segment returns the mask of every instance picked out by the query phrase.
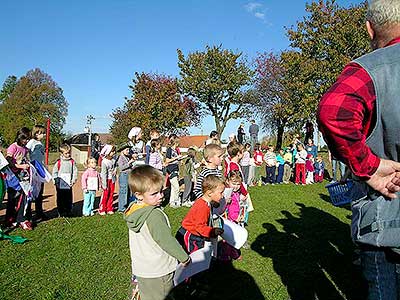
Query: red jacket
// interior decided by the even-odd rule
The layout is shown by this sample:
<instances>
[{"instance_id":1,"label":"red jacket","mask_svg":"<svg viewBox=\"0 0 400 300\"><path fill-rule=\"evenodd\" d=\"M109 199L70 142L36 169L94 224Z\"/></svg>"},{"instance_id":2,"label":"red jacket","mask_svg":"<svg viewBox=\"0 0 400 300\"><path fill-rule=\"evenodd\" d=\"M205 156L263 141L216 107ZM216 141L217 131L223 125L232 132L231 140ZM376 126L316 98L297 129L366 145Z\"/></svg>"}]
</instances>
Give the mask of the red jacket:
<instances>
[{"instance_id":1,"label":"red jacket","mask_svg":"<svg viewBox=\"0 0 400 300\"><path fill-rule=\"evenodd\" d=\"M210 238L212 227L208 225L210 224L211 210L210 204L202 198L197 199L186 215L182 222L182 227L188 231L192 234L208 238Z\"/></svg>"}]
</instances>

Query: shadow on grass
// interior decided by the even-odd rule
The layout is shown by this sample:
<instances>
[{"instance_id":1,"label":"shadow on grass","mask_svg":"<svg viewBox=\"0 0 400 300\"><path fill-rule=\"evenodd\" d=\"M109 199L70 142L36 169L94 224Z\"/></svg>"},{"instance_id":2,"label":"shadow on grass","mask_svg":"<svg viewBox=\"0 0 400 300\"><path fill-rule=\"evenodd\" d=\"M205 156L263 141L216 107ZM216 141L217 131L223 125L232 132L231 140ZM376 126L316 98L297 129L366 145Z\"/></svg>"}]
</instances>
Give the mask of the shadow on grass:
<instances>
[{"instance_id":1,"label":"shadow on grass","mask_svg":"<svg viewBox=\"0 0 400 300\"><path fill-rule=\"evenodd\" d=\"M286 287L291 300L309 300L348 299L354 300L366 299L367 286L362 277L360 268L352 264L354 246L350 238L350 227L333 216L315 207L308 207L300 203L296 203L300 209L300 216L295 216L287 211L281 211L285 218L277 220L283 227L283 232L278 230L273 224L267 223L262 224L267 232L258 236L250 247L262 256L272 258L275 272L281 277L282 282Z\"/></svg>"},{"instance_id":2,"label":"shadow on grass","mask_svg":"<svg viewBox=\"0 0 400 300\"><path fill-rule=\"evenodd\" d=\"M199 300L203 299L208 300L218 300L222 299L227 300L240 300L244 299L259 300L263 300L265 299L252 276L245 272L234 268L233 263L222 263L214 262L209 270L196 275L191 279L189 284L183 283L174 288L166 299L187 300Z\"/></svg>"}]
</instances>

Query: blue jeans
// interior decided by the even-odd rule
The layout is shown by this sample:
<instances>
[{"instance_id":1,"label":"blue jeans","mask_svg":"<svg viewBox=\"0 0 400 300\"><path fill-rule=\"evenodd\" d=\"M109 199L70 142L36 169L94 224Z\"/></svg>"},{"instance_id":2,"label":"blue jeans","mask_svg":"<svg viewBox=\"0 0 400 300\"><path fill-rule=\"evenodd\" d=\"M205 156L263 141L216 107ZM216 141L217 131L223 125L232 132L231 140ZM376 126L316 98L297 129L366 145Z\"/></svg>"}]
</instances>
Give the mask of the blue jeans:
<instances>
[{"instance_id":1,"label":"blue jeans","mask_svg":"<svg viewBox=\"0 0 400 300\"><path fill-rule=\"evenodd\" d=\"M279 164L278 168L278 172L276 182L278 183L282 183L283 181L284 168L284 164Z\"/></svg>"},{"instance_id":2,"label":"blue jeans","mask_svg":"<svg viewBox=\"0 0 400 300\"><path fill-rule=\"evenodd\" d=\"M368 283L369 288L368 293L368 300L395 300L399 299L399 276L400 266L394 262L388 261L387 255L387 251L378 249L376 250L365 250L361 249L360 255L363 274Z\"/></svg>"},{"instance_id":3,"label":"blue jeans","mask_svg":"<svg viewBox=\"0 0 400 300\"><path fill-rule=\"evenodd\" d=\"M274 166L272 167L266 167L266 183L269 183L274 184L275 182L275 175L276 167Z\"/></svg>"},{"instance_id":4,"label":"blue jeans","mask_svg":"<svg viewBox=\"0 0 400 300\"><path fill-rule=\"evenodd\" d=\"M121 172L119 176L119 188L118 207L118 211L122 212L125 211L126 208L128 204L129 189L128 186L128 173L122 172Z\"/></svg>"},{"instance_id":5,"label":"blue jeans","mask_svg":"<svg viewBox=\"0 0 400 300\"><path fill-rule=\"evenodd\" d=\"M84 193L84 200L82 210L82 214L85 216L93 215L94 200L95 200L96 195L96 191L86 191L88 192Z\"/></svg>"}]
</instances>

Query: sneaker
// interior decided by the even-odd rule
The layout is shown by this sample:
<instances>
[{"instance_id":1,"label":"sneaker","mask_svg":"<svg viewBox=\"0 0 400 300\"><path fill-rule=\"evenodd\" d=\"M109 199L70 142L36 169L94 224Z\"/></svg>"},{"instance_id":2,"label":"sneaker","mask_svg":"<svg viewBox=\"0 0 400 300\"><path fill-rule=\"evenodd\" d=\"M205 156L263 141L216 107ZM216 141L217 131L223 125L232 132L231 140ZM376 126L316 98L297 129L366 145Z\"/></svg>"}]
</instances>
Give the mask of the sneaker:
<instances>
[{"instance_id":1,"label":"sneaker","mask_svg":"<svg viewBox=\"0 0 400 300\"><path fill-rule=\"evenodd\" d=\"M21 229L22 228L24 230L31 230L33 229L31 223L32 222L27 221L23 221L25 222L21 222L19 225Z\"/></svg>"},{"instance_id":2,"label":"sneaker","mask_svg":"<svg viewBox=\"0 0 400 300\"><path fill-rule=\"evenodd\" d=\"M108 211L107 214L112 215L114 214L114 211Z\"/></svg>"},{"instance_id":3,"label":"sneaker","mask_svg":"<svg viewBox=\"0 0 400 300\"><path fill-rule=\"evenodd\" d=\"M99 212L99 215L103 216L106 215L106 212Z\"/></svg>"}]
</instances>

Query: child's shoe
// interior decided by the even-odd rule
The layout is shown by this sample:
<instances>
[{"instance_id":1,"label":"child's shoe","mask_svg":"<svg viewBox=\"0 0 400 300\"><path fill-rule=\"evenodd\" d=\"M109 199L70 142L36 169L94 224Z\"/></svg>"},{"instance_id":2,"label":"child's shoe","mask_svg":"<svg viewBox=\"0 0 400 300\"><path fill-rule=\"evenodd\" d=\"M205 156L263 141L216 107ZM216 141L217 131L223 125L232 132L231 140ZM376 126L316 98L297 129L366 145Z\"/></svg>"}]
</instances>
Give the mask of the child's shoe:
<instances>
[{"instance_id":1,"label":"child's shoe","mask_svg":"<svg viewBox=\"0 0 400 300\"><path fill-rule=\"evenodd\" d=\"M114 211L108 211L107 214L112 215L114 214Z\"/></svg>"},{"instance_id":2,"label":"child's shoe","mask_svg":"<svg viewBox=\"0 0 400 300\"><path fill-rule=\"evenodd\" d=\"M30 230L34 229L32 227L32 225L30 221L25 221L23 222L22 222L18 225L24 230Z\"/></svg>"},{"instance_id":3,"label":"child's shoe","mask_svg":"<svg viewBox=\"0 0 400 300\"><path fill-rule=\"evenodd\" d=\"M106 215L106 212L99 212L99 215L103 216Z\"/></svg>"}]
</instances>

